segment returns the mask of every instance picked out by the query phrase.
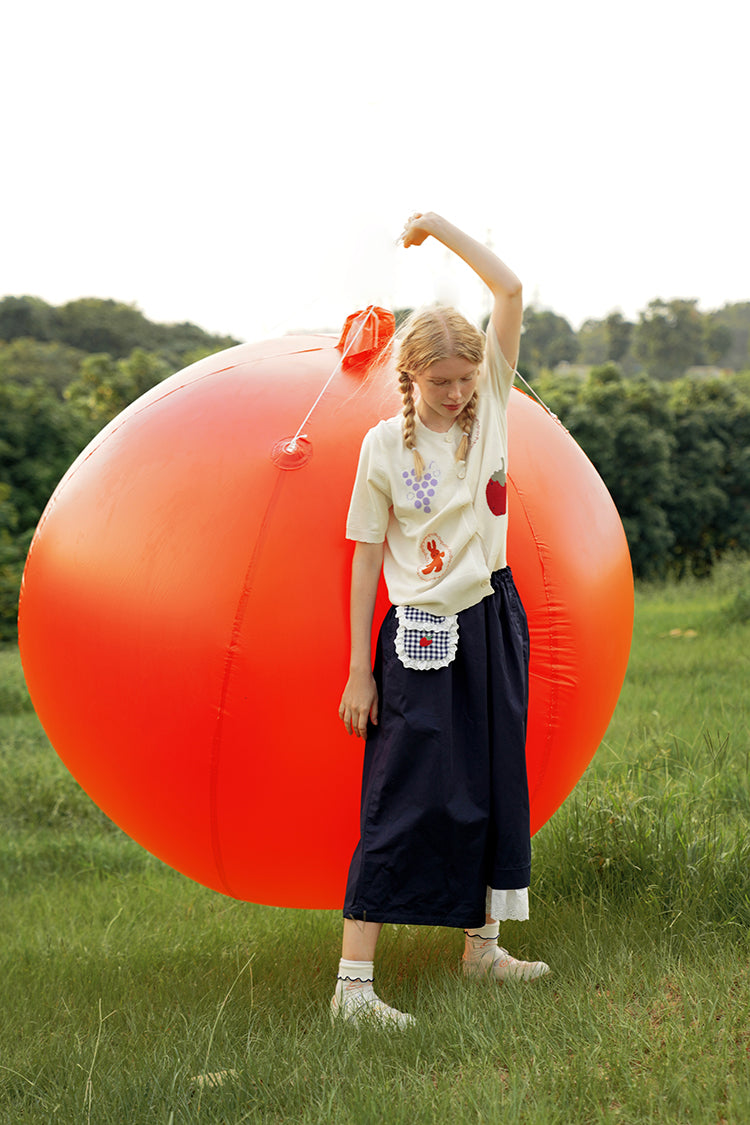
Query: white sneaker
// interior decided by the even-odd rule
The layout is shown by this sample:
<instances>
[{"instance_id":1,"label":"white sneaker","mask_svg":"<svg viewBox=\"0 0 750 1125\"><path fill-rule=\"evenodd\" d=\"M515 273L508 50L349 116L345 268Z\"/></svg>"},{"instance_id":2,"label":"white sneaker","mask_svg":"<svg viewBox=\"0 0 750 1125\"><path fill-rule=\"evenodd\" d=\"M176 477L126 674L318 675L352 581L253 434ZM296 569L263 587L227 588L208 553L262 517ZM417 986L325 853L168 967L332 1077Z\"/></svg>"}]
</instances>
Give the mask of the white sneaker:
<instances>
[{"instance_id":1,"label":"white sneaker","mask_svg":"<svg viewBox=\"0 0 750 1125\"><path fill-rule=\"evenodd\" d=\"M334 1023L339 1020L357 1026L363 1024L372 1024L379 1026L403 1029L416 1025L414 1017L386 1005L373 991L356 990L346 993L338 988L331 1001L331 1018Z\"/></svg>"},{"instance_id":2,"label":"white sneaker","mask_svg":"<svg viewBox=\"0 0 750 1125\"><path fill-rule=\"evenodd\" d=\"M507 980L521 980L525 981L536 980L550 972L550 967L546 963L539 961L531 962L519 960L513 957L503 948L498 946L487 950L484 956L475 960L468 960L463 957L463 972L465 976L478 978L491 976L496 980L501 982Z\"/></svg>"}]
</instances>

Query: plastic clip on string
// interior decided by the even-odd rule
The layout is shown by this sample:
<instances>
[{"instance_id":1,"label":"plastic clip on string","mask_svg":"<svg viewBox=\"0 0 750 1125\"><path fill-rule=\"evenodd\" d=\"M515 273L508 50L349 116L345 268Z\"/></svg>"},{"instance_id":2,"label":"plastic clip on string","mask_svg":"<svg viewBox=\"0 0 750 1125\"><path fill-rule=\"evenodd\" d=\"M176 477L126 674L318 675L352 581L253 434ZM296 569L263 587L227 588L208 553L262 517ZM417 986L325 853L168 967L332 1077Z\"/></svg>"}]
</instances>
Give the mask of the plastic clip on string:
<instances>
[{"instance_id":1,"label":"plastic clip on string","mask_svg":"<svg viewBox=\"0 0 750 1125\"><path fill-rule=\"evenodd\" d=\"M281 469L292 470L300 468L312 458L312 443L302 431L320 402L334 378L343 369L349 369L356 365L368 365L384 348L394 335L395 321L393 313L377 306L369 306L364 310L358 311L347 317L341 336L336 346L342 353L341 358L322 388L315 401L292 438L282 439L273 446L271 456L273 463Z\"/></svg>"},{"instance_id":2,"label":"plastic clip on string","mask_svg":"<svg viewBox=\"0 0 750 1125\"><path fill-rule=\"evenodd\" d=\"M393 337L395 330L395 318L392 312L377 306L369 306L363 311L355 312L347 317L337 347L342 350L342 366L346 369L356 365L369 364L385 347Z\"/></svg>"}]
</instances>

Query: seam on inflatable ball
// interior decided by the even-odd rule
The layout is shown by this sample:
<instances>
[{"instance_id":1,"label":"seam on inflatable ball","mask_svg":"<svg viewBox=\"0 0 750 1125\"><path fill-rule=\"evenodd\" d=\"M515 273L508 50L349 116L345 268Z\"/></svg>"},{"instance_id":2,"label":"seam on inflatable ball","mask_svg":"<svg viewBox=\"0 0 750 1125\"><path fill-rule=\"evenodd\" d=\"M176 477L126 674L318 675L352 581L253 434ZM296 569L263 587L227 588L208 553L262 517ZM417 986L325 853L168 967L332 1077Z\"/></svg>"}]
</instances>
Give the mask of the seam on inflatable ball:
<instances>
[{"instance_id":1,"label":"seam on inflatable ball","mask_svg":"<svg viewBox=\"0 0 750 1125\"><path fill-rule=\"evenodd\" d=\"M226 702L236 653L239 647L239 639L253 585L254 575L272 516L282 490L286 473L279 471L276 482L266 508L244 578L233 620L229 641L225 654L215 731L212 742L209 777L209 820L212 852L219 877L229 897L237 897L232 890L224 865L221 846L218 805L218 787Z\"/></svg>"},{"instance_id":2,"label":"seam on inflatable ball","mask_svg":"<svg viewBox=\"0 0 750 1125\"><path fill-rule=\"evenodd\" d=\"M185 389L188 384L182 382L180 385L170 389L163 394L151 400L138 410L131 410L130 406L125 408L94 437L71 464L54 490L41 515L30 544L29 556L36 538L43 528L57 501L58 497L93 455L109 441L133 417L137 417L155 405ZM229 366L206 374L195 381L197 383L231 369L236 365ZM118 417L127 412L129 416L118 423ZM131 405L136 405L137 401Z\"/></svg>"},{"instance_id":3,"label":"seam on inflatable ball","mask_svg":"<svg viewBox=\"0 0 750 1125\"><path fill-rule=\"evenodd\" d=\"M91 440L71 464L54 490L41 515L33 536L27 556L27 561L34 544L34 540L45 524L60 493L77 474L86 462L129 421L131 417L136 417L153 406L178 393L186 388L236 368L239 364L234 363L211 371L188 383L181 383L152 399L140 409L131 410L131 406L136 406L138 400L126 407L97 434ZM322 347L300 349L295 352L281 352L245 361L248 365L264 362L270 359L327 350ZM127 412L128 417L118 423L118 418Z\"/></svg>"},{"instance_id":4,"label":"seam on inflatable ball","mask_svg":"<svg viewBox=\"0 0 750 1125\"><path fill-rule=\"evenodd\" d=\"M551 670L557 669L559 648L554 616L551 611L551 601L545 554L541 541L538 537L520 491L512 475L509 471L508 479L513 485L514 491L537 549L537 554L542 574L547 625L548 649L550 657L549 666ZM533 792L529 794L530 803L533 803L533 797L542 786L549 764L553 724L550 720L557 711L559 700L559 690L557 678L551 675L550 680L552 687L550 703L544 740L545 752L541 771L537 775L536 784Z\"/></svg>"},{"instance_id":5,"label":"seam on inflatable ball","mask_svg":"<svg viewBox=\"0 0 750 1125\"><path fill-rule=\"evenodd\" d=\"M118 415L113 419L94 437L69 466L56 486L47 502L34 531L25 560L19 591L19 604L17 618L20 642L22 630L21 620L24 609L24 595L27 575L35 548L45 526L63 492L91 457L109 441L132 417L136 417L158 403L185 389L188 384L182 383L155 398L138 410L134 410L128 414L128 418L117 423ZM208 373L195 382L202 381L224 371L230 370L237 365L232 364L217 371ZM120 414L131 409L127 406Z\"/></svg>"}]
</instances>

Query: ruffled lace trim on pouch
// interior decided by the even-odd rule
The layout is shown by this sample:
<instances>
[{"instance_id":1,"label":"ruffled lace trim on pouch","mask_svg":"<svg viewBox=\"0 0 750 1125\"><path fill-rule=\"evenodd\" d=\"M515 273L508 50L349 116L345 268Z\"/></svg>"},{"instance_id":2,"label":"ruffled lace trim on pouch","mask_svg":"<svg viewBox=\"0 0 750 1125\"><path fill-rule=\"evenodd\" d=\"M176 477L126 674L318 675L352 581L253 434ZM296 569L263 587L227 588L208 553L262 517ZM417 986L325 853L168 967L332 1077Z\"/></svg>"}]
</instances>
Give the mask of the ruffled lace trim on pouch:
<instances>
[{"instance_id":1,"label":"ruffled lace trim on pouch","mask_svg":"<svg viewBox=\"0 0 750 1125\"><path fill-rule=\"evenodd\" d=\"M497 890L487 887L486 911L488 916L494 920L501 922L510 920L525 921L529 919L529 909L528 888Z\"/></svg>"},{"instance_id":2,"label":"ruffled lace trim on pouch","mask_svg":"<svg viewBox=\"0 0 750 1125\"><path fill-rule=\"evenodd\" d=\"M398 624L395 642L396 653L404 667L417 670L426 670L446 667L454 660L457 648L459 631L458 615L438 616L411 606L396 606Z\"/></svg>"}]
</instances>

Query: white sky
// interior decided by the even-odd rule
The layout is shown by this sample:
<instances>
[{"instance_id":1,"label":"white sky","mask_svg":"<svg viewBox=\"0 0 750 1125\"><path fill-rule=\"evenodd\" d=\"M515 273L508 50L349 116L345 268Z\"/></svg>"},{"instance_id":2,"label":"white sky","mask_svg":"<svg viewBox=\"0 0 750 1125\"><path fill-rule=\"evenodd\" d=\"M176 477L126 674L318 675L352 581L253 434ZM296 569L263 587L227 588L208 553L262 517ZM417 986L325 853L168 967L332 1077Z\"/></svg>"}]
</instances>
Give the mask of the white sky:
<instances>
[{"instance_id":1,"label":"white sky","mask_svg":"<svg viewBox=\"0 0 750 1125\"><path fill-rule=\"evenodd\" d=\"M482 240L487 238L523 280L526 298L568 317L574 325L618 308L631 318L654 297L697 297L703 309L750 298L748 196L748 55L750 7L742 1L556 0L388 0L366 5L346 0L214 0L210 3L189 0L24 0L3 10L0 61L3 173L0 179L0 294L33 294L55 304L86 295L135 302L152 320L193 322L210 331L259 340L293 328L338 328L348 313L370 301L396 307L441 297L481 316L483 299L468 270L433 242L407 252L393 244L411 210L438 210Z\"/></svg>"}]
</instances>

